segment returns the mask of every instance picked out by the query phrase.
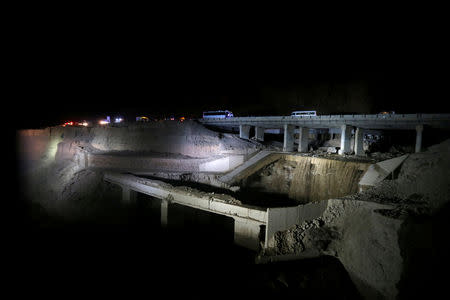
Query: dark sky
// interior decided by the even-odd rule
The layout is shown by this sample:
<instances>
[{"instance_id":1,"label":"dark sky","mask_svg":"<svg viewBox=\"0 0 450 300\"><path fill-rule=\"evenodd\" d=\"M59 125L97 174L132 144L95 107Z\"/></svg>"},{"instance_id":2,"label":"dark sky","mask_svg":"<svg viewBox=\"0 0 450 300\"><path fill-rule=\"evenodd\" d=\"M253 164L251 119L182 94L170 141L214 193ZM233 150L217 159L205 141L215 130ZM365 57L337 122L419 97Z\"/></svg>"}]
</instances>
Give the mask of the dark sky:
<instances>
[{"instance_id":1,"label":"dark sky","mask_svg":"<svg viewBox=\"0 0 450 300\"><path fill-rule=\"evenodd\" d=\"M441 102L436 92L443 82L439 76L428 71L432 58L424 59L417 33L401 32L385 35L383 30L349 32L343 29L334 31L329 26L325 31L315 28L299 31L270 30L267 26L239 28L223 26L220 30L212 29L205 23L195 27L177 25L173 29L165 23L122 26L107 22L85 23L81 20L66 22L61 19L40 20L39 26L25 26L17 52L16 66L12 75L18 83L11 100L21 118L20 127L37 127L57 124L65 120L98 118L119 113L129 117L141 114L159 116L171 114L198 117L204 109L230 109L237 115L285 115L296 109L315 109L319 114L336 113L375 113L381 110L394 110L400 113L427 112L442 112Z\"/></svg>"}]
</instances>

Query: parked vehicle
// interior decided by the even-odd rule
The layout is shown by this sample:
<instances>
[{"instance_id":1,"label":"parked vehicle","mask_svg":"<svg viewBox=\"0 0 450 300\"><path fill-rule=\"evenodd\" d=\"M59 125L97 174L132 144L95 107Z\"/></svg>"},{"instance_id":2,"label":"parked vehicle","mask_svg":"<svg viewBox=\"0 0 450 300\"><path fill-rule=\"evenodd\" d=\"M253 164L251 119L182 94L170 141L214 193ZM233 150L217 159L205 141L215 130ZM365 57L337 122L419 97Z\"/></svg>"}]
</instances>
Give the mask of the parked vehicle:
<instances>
[{"instance_id":1,"label":"parked vehicle","mask_svg":"<svg viewBox=\"0 0 450 300\"><path fill-rule=\"evenodd\" d=\"M110 116L107 116L106 119L103 119L99 121L99 124L102 125L106 125L111 123L111 119Z\"/></svg>"},{"instance_id":2,"label":"parked vehicle","mask_svg":"<svg viewBox=\"0 0 450 300\"><path fill-rule=\"evenodd\" d=\"M297 117L310 116L317 116L316 111L293 111L291 114L291 116Z\"/></svg>"},{"instance_id":3,"label":"parked vehicle","mask_svg":"<svg viewBox=\"0 0 450 300\"><path fill-rule=\"evenodd\" d=\"M80 122L72 121L64 122L66 123L62 124L63 127L70 126L82 126L86 127L90 124L86 121L84 120Z\"/></svg>"},{"instance_id":4,"label":"parked vehicle","mask_svg":"<svg viewBox=\"0 0 450 300\"><path fill-rule=\"evenodd\" d=\"M145 116L140 116L136 117L136 122L149 122L149 118Z\"/></svg>"},{"instance_id":5,"label":"parked vehicle","mask_svg":"<svg viewBox=\"0 0 450 300\"><path fill-rule=\"evenodd\" d=\"M395 111L383 111L378 114L385 115L394 115L395 113Z\"/></svg>"},{"instance_id":6,"label":"parked vehicle","mask_svg":"<svg viewBox=\"0 0 450 300\"><path fill-rule=\"evenodd\" d=\"M395 115L395 111L383 111L378 114L381 115L381 118L385 118L384 119L388 117L389 116Z\"/></svg>"},{"instance_id":7,"label":"parked vehicle","mask_svg":"<svg viewBox=\"0 0 450 300\"><path fill-rule=\"evenodd\" d=\"M120 123L124 121L124 118L122 116L118 116L114 118L114 123Z\"/></svg>"},{"instance_id":8,"label":"parked vehicle","mask_svg":"<svg viewBox=\"0 0 450 300\"><path fill-rule=\"evenodd\" d=\"M229 118L234 117L233 113L231 111L225 110L219 110L217 111L209 111L203 112L203 118Z\"/></svg>"}]
</instances>

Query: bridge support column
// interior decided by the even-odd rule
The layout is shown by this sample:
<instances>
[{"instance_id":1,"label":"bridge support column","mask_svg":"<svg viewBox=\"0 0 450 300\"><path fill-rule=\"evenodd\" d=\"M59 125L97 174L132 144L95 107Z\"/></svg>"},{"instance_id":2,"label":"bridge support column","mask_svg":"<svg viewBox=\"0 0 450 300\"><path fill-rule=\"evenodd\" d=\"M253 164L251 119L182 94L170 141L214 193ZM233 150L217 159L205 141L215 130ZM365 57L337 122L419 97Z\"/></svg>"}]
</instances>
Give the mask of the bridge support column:
<instances>
[{"instance_id":1,"label":"bridge support column","mask_svg":"<svg viewBox=\"0 0 450 300\"><path fill-rule=\"evenodd\" d=\"M247 139L251 138L249 137L250 129L250 127L252 126L248 125L241 125L239 126L240 134L240 138Z\"/></svg>"},{"instance_id":2,"label":"bridge support column","mask_svg":"<svg viewBox=\"0 0 450 300\"><path fill-rule=\"evenodd\" d=\"M169 201L167 200L162 199L161 202L161 225L164 229L165 228L168 226L168 215Z\"/></svg>"},{"instance_id":3,"label":"bridge support column","mask_svg":"<svg viewBox=\"0 0 450 300\"><path fill-rule=\"evenodd\" d=\"M298 152L306 152L308 151L309 137L309 128L305 127L300 127L299 130L299 137Z\"/></svg>"},{"instance_id":4,"label":"bridge support column","mask_svg":"<svg viewBox=\"0 0 450 300\"><path fill-rule=\"evenodd\" d=\"M234 227L234 243L240 246L253 250L258 250L260 246L260 240L261 232L260 224L256 222L249 220L243 219L239 219L235 218Z\"/></svg>"},{"instance_id":5,"label":"bridge support column","mask_svg":"<svg viewBox=\"0 0 450 300\"><path fill-rule=\"evenodd\" d=\"M339 154L342 155L345 153L350 151L350 145L351 133L352 127L347 125L342 125L341 128L341 140Z\"/></svg>"},{"instance_id":6,"label":"bridge support column","mask_svg":"<svg viewBox=\"0 0 450 300\"><path fill-rule=\"evenodd\" d=\"M363 147L363 140L364 134L363 129L358 127L356 130L355 135L355 143L354 147L355 155L360 156L364 156L365 154Z\"/></svg>"},{"instance_id":7,"label":"bridge support column","mask_svg":"<svg viewBox=\"0 0 450 300\"><path fill-rule=\"evenodd\" d=\"M122 186L122 202L126 204L130 204L135 202L137 197L137 192L129 188Z\"/></svg>"},{"instance_id":8,"label":"bridge support column","mask_svg":"<svg viewBox=\"0 0 450 300\"><path fill-rule=\"evenodd\" d=\"M255 129L255 137L257 141L264 141L264 129L265 128L256 126Z\"/></svg>"},{"instance_id":9,"label":"bridge support column","mask_svg":"<svg viewBox=\"0 0 450 300\"><path fill-rule=\"evenodd\" d=\"M416 138L415 151L416 153L421 152L422 148L422 141L423 125L417 125L416 128Z\"/></svg>"},{"instance_id":10,"label":"bridge support column","mask_svg":"<svg viewBox=\"0 0 450 300\"><path fill-rule=\"evenodd\" d=\"M284 136L283 151L286 152L292 152L294 148L294 126L292 125L285 124L284 127Z\"/></svg>"}]
</instances>

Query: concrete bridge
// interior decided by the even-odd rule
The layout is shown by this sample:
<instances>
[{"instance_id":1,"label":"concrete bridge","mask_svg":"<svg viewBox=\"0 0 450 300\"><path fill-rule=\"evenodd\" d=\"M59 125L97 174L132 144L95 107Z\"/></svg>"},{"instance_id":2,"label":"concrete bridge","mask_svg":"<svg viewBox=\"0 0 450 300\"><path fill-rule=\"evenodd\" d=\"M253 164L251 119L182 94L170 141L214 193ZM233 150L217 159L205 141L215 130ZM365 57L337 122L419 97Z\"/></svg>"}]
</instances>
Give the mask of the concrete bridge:
<instances>
[{"instance_id":1,"label":"concrete bridge","mask_svg":"<svg viewBox=\"0 0 450 300\"><path fill-rule=\"evenodd\" d=\"M122 190L122 202L129 203L135 201L138 192L153 197L148 201L160 201L161 217L161 226L166 227L170 219L170 207L173 203L232 218L234 222L234 243L252 250L258 250L262 247L267 249L275 246L275 235L277 231L284 231L295 225L320 217L327 207L330 199L293 206L271 207L265 207L249 205L243 205L239 200L227 195L204 192L184 187L176 187L162 181L143 178L127 173L106 171L103 180L120 186ZM372 165L359 181L360 190L372 185L382 180L394 171L405 160L408 155L404 155ZM260 159L265 159L267 164L274 159L279 158L280 153L263 151ZM239 171L245 173L252 167L248 166ZM231 178L240 175L235 173Z\"/></svg>"},{"instance_id":2,"label":"concrete bridge","mask_svg":"<svg viewBox=\"0 0 450 300\"><path fill-rule=\"evenodd\" d=\"M152 180L135 176L130 174L124 174L112 172L106 172L104 175L104 180L111 183L119 185L122 189L122 199L126 204L136 199L137 192L151 196L161 201L161 224L163 227L167 225L170 219L170 205L174 203L209 212L226 216L234 219L234 240L235 244L254 250L258 250L261 246L265 248L270 247L274 244L274 236L277 231L286 230L295 224L299 224L304 221L313 219L321 215L326 207L327 201L323 201L318 204L311 204L288 207L263 207L243 205L236 199L228 195L224 195L202 192L194 190L188 190L182 187L176 187L158 180Z\"/></svg>"},{"instance_id":3,"label":"concrete bridge","mask_svg":"<svg viewBox=\"0 0 450 300\"><path fill-rule=\"evenodd\" d=\"M298 152L304 152L308 151L309 128L324 129L339 128L341 133L341 142L339 154L343 154L350 151L350 142L352 131L355 128L355 142L354 149L356 155L364 155L363 146L364 131L373 130L416 130L416 138L415 151L420 153L422 146L422 133L425 126L432 128L445 129L450 129L450 114L362 114L360 115L327 115L295 117L289 116L236 117L225 119L198 119L202 124L211 126L235 128L239 127L240 137L246 139L250 139L250 128L255 127L255 138L260 141L264 141L264 130L280 128L284 130L284 136L283 151L288 152L294 151L294 128L299 127L299 135Z\"/></svg>"}]
</instances>

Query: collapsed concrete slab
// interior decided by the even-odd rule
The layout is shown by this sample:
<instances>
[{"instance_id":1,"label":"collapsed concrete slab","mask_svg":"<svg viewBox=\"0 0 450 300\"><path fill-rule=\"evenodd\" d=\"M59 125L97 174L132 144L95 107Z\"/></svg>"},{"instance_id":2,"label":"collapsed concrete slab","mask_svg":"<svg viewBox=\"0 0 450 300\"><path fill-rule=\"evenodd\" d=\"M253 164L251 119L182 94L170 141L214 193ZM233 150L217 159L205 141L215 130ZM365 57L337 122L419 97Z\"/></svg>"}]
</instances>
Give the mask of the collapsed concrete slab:
<instances>
[{"instance_id":1,"label":"collapsed concrete slab","mask_svg":"<svg viewBox=\"0 0 450 300\"><path fill-rule=\"evenodd\" d=\"M199 165L199 171L202 172L207 172L222 173L227 172L234 169L240 165L244 162L244 156L242 155L235 155L233 156L228 156L210 161L203 163Z\"/></svg>"},{"instance_id":2,"label":"collapsed concrete slab","mask_svg":"<svg viewBox=\"0 0 450 300\"><path fill-rule=\"evenodd\" d=\"M166 226L170 218L168 215L168 210L170 203L175 203L213 213L222 215L233 218L235 222L234 233L234 243L253 250L258 250L260 246L260 240L262 225L266 225L267 215L266 209L254 206L243 206L240 201L228 195L201 192L197 190L184 187L174 187L169 184L159 181L142 178L127 174L108 172L103 176L105 181L121 186L123 191L124 201L130 201L132 193L138 192L149 195L162 201L161 208L161 225Z\"/></svg>"},{"instance_id":3,"label":"collapsed concrete slab","mask_svg":"<svg viewBox=\"0 0 450 300\"><path fill-rule=\"evenodd\" d=\"M365 189L369 187L373 187L374 186L386 178L396 170L403 162L408 156L408 154L382 161L371 165L365 173L359 182L360 191Z\"/></svg>"},{"instance_id":4,"label":"collapsed concrete slab","mask_svg":"<svg viewBox=\"0 0 450 300\"><path fill-rule=\"evenodd\" d=\"M293 226L322 216L323 213L327 207L329 201L321 201L319 202L309 203L305 205L300 205L291 207L287 207L267 208L267 222L266 227L265 248L274 248L276 243L275 238L276 233L280 231L287 230Z\"/></svg>"},{"instance_id":5,"label":"collapsed concrete slab","mask_svg":"<svg viewBox=\"0 0 450 300\"><path fill-rule=\"evenodd\" d=\"M276 155L270 151L261 151L255 155L244 163L230 172L220 177L219 180L223 182L228 184L232 184L252 174L258 170L271 162L280 158L282 156Z\"/></svg>"}]
</instances>

